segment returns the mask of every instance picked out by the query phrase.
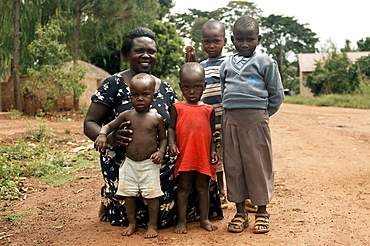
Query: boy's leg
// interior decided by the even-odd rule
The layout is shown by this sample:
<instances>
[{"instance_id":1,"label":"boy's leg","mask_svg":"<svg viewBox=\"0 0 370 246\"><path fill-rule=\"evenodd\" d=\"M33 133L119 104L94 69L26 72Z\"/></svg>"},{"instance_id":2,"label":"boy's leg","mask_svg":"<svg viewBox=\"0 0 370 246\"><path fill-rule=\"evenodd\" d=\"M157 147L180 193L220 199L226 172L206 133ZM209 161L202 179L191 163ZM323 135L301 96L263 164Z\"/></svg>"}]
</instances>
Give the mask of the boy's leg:
<instances>
[{"instance_id":1,"label":"boy's leg","mask_svg":"<svg viewBox=\"0 0 370 246\"><path fill-rule=\"evenodd\" d=\"M210 177L206 175L196 172L196 176L195 185L198 195L199 200L200 218L200 223L203 228L209 231L217 230L218 229L216 225L215 225L209 221L209 205L210 201L209 196L209 191Z\"/></svg>"},{"instance_id":2,"label":"boy's leg","mask_svg":"<svg viewBox=\"0 0 370 246\"><path fill-rule=\"evenodd\" d=\"M188 197L191 191L192 187L192 182L193 172L189 171L190 172L180 172L179 176L177 200L178 220L177 225L174 230L174 232L179 234L183 234L187 233L186 222L186 213L187 209Z\"/></svg>"},{"instance_id":3,"label":"boy's leg","mask_svg":"<svg viewBox=\"0 0 370 246\"><path fill-rule=\"evenodd\" d=\"M129 236L136 232L138 229L138 227L136 217L136 197L125 197L126 207L128 220L129 222L129 226L126 228L124 230L122 234L124 236Z\"/></svg>"},{"instance_id":4,"label":"boy's leg","mask_svg":"<svg viewBox=\"0 0 370 246\"><path fill-rule=\"evenodd\" d=\"M157 230L158 219L159 207L159 200L158 198L155 198L151 199L147 199L148 208L149 212L149 221L147 231L145 237L148 238L158 237Z\"/></svg>"}]
</instances>

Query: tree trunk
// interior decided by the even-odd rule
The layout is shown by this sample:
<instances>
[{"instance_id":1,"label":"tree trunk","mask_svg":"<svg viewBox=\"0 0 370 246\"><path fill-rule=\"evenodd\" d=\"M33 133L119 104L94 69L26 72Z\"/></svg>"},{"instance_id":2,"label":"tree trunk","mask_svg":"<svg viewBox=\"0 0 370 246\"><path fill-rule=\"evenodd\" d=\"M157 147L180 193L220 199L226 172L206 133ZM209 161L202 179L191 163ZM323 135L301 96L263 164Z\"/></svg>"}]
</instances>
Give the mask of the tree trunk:
<instances>
[{"instance_id":1,"label":"tree trunk","mask_svg":"<svg viewBox=\"0 0 370 246\"><path fill-rule=\"evenodd\" d=\"M75 24L74 41L74 51L73 60L74 64L77 64L78 60L78 52L79 44L80 26L81 12L81 8L79 2L80 1L76 1L76 20Z\"/></svg>"},{"instance_id":2,"label":"tree trunk","mask_svg":"<svg viewBox=\"0 0 370 246\"><path fill-rule=\"evenodd\" d=\"M19 57L20 39L19 35L20 25L20 0L14 0L15 6L14 4L15 9L14 26L14 43L13 64L14 86L14 99L15 107L18 111L22 111L22 106L20 92L20 87L19 66Z\"/></svg>"},{"instance_id":3,"label":"tree trunk","mask_svg":"<svg viewBox=\"0 0 370 246\"><path fill-rule=\"evenodd\" d=\"M74 67L77 63L78 65L78 58L79 40L80 31L81 13L82 5L80 5L78 0L76 0L76 20L75 24L74 43L74 50L73 61L73 65ZM77 97L74 95L73 94L74 100L74 108L77 112L79 108L78 105L79 101Z\"/></svg>"},{"instance_id":4,"label":"tree trunk","mask_svg":"<svg viewBox=\"0 0 370 246\"><path fill-rule=\"evenodd\" d=\"M279 70L281 78L282 83L284 84L283 81L283 75L282 71L283 73L282 67L283 69L284 55L283 46L282 42L280 42L280 46L279 59L280 63L279 66Z\"/></svg>"}]
</instances>

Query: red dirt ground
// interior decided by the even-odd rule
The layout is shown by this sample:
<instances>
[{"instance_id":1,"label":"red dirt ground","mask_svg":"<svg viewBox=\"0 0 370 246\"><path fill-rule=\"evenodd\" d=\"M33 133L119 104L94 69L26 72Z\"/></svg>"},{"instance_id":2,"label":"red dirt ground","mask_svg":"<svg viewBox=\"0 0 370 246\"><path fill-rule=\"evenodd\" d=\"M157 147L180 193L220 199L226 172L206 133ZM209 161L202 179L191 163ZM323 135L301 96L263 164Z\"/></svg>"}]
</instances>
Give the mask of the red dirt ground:
<instances>
[{"instance_id":1,"label":"red dirt ground","mask_svg":"<svg viewBox=\"0 0 370 246\"><path fill-rule=\"evenodd\" d=\"M0 245L158 245L334 245L370 245L370 110L365 110L283 104L281 110L271 118L270 125L272 133L275 165L275 196L268 209L271 215L271 232L261 235L253 235L251 227L239 234L227 233L227 224L235 212L232 204L224 211L225 219L213 222L220 228L214 232L207 232L199 227L199 223L189 223L187 235L177 235L172 232L173 228L159 230L159 237L152 239L144 239L145 230L141 229L135 234L129 237L120 236L123 228L110 226L108 222L100 222L97 216L100 190L102 180L97 160L96 168L83 171L77 174L80 178L76 181L57 187L50 187L38 179L27 179L26 183L31 189L26 193L27 197L21 201L0 201L0 217L9 214L26 212L30 214L13 224L6 220L0 220ZM9 141L25 133L25 121L17 119L13 120L6 116L0 116L0 141ZM82 132L82 120L67 122L49 122L49 128L59 136L67 129L71 130L76 146L87 139ZM249 214L253 224L253 214Z\"/></svg>"}]
</instances>

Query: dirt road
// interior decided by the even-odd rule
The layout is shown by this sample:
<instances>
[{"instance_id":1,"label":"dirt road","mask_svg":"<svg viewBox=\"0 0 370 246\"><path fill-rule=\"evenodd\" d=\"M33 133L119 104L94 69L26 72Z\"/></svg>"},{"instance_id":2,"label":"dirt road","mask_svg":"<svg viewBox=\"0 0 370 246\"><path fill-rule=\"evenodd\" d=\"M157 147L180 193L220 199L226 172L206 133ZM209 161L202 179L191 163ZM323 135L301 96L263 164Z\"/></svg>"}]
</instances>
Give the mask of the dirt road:
<instances>
[{"instance_id":1,"label":"dirt road","mask_svg":"<svg viewBox=\"0 0 370 246\"><path fill-rule=\"evenodd\" d=\"M271 215L271 230L268 234L256 235L252 233L251 227L239 234L227 233L227 224L235 212L231 203L225 211L225 220L215 221L219 228L216 232L207 232L199 228L199 223L190 223L187 235L179 235L172 233L173 228L159 230L159 238L143 239L145 230L141 229L135 234L129 237L120 236L123 227L114 227L105 222L100 222L97 216L97 210L99 202L99 189L102 183L98 162L95 168L78 173L80 179L62 186L52 188L35 179L26 180L33 186L33 192L27 195L26 199L20 202L0 202L1 215L26 212L30 213L16 224L11 224L4 220L0 220L0 244L9 245L370 245L370 110L363 110L283 104L281 110L269 120L272 133L275 165L275 196L268 209ZM49 127L56 132L62 132L67 128L82 132L82 122L63 122L63 124L50 123ZM8 122L1 118L0 140L5 137L9 139L17 129L8 130L17 126L16 120ZM86 139L83 134L76 134L78 140ZM252 213L249 217L254 221Z\"/></svg>"}]
</instances>

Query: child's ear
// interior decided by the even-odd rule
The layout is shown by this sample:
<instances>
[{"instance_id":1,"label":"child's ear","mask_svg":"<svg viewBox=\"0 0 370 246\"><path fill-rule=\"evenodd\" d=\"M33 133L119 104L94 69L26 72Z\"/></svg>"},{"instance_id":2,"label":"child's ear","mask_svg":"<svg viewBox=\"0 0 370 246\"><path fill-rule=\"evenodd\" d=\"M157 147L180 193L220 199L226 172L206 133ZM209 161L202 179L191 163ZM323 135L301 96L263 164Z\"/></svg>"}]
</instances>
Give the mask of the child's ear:
<instances>
[{"instance_id":1,"label":"child's ear","mask_svg":"<svg viewBox=\"0 0 370 246\"><path fill-rule=\"evenodd\" d=\"M258 41L260 42L262 38L262 36L260 34L258 37Z\"/></svg>"},{"instance_id":2,"label":"child's ear","mask_svg":"<svg viewBox=\"0 0 370 246\"><path fill-rule=\"evenodd\" d=\"M157 92L153 94L153 101L156 101L158 94Z\"/></svg>"},{"instance_id":3,"label":"child's ear","mask_svg":"<svg viewBox=\"0 0 370 246\"><path fill-rule=\"evenodd\" d=\"M235 36L231 35L231 40L233 44L234 42L234 37Z\"/></svg>"},{"instance_id":4,"label":"child's ear","mask_svg":"<svg viewBox=\"0 0 370 246\"><path fill-rule=\"evenodd\" d=\"M227 38L225 36L224 41L225 44L223 45L226 46L227 42Z\"/></svg>"}]
</instances>

